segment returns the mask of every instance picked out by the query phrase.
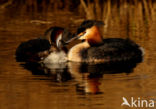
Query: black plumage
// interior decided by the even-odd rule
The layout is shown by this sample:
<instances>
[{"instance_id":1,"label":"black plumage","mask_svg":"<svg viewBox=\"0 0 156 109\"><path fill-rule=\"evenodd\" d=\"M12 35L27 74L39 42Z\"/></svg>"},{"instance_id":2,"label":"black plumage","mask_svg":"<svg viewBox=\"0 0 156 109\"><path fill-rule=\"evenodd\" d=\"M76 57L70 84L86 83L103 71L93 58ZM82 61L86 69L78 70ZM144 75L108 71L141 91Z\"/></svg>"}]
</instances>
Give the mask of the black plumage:
<instances>
[{"instance_id":1,"label":"black plumage","mask_svg":"<svg viewBox=\"0 0 156 109\"><path fill-rule=\"evenodd\" d=\"M86 20L82 22L82 23L77 30L77 33L75 34L78 34L85 31L86 29L91 27L94 26L103 26L105 24L101 21L91 20Z\"/></svg>"},{"instance_id":2,"label":"black plumage","mask_svg":"<svg viewBox=\"0 0 156 109\"><path fill-rule=\"evenodd\" d=\"M42 53L44 53L49 50L51 46L48 40L47 39L43 39L37 38L38 39L34 39L26 41L21 43L16 50L15 56L16 54L16 60L21 62L30 61L39 61L41 60L40 53L44 52Z\"/></svg>"},{"instance_id":3,"label":"black plumage","mask_svg":"<svg viewBox=\"0 0 156 109\"><path fill-rule=\"evenodd\" d=\"M82 55L83 59L86 60L92 59L96 60L100 60L104 59L105 61L103 62L117 62L126 61L141 62L142 58L142 52L140 48L137 44L132 41L128 39L114 38L109 38L107 39L103 39L103 43L99 45L93 46L90 47L83 51L83 54L85 51L85 55Z\"/></svg>"}]
</instances>

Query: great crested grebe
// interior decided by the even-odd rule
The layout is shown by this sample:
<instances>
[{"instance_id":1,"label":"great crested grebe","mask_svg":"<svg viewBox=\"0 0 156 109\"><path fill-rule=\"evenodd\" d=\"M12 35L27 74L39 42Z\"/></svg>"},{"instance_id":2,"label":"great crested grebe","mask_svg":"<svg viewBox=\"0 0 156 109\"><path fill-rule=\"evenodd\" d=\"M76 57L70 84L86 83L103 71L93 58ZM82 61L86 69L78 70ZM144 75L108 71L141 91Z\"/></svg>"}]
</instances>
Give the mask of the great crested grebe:
<instances>
[{"instance_id":1,"label":"great crested grebe","mask_svg":"<svg viewBox=\"0 0 156 109\"><path fill-rule=\"evenodd\" d=\"M128 61L135 62L141 62L142 60L143 52L141 47L134 42L129 39L113 38L111 38L103 39L100 33L99 28L100 25L103 25L103 22L101 21L87 20L82 23L78 29L76 34L74 38L73 36L73 40L78 38L83 41L82 43L78 44L71 48L68 54L68 59L69 61L80 62L93 62L98 63L113 62L130 62Z\"/></svg>"},{"instance_id":2,"label":"great crested grebe","mask_svg":"<svg viewBox=\"0 0 156 109\"><path fill-rule=\"evenodd\" d=\"M42 61L44 63L56 63L65 62L67 61L67 57L66 53L67 51L65 46L64 45L70 38L72 35L69 31L63 28L59 27L50 27L45 33L43 37L26 41L27 42L22 42L18 47L16 51L16 60L20 62L38 62Z\"/></svg>"}]
</instances>

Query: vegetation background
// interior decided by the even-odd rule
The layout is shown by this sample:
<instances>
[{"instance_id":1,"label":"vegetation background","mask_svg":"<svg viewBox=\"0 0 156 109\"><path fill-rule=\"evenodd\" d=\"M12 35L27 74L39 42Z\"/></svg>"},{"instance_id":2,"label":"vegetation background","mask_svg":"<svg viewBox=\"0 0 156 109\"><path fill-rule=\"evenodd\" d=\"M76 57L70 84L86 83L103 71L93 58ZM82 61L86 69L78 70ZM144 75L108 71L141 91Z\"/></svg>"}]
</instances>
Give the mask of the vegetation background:
<instances>
[{"instance_id":1,"label":"vegetation background","mask_svg":"<svg viewBox=\"0 0 156 109\"><path fill-rule=\"evenodd\" d=\"M155 20L156 22L156 1L154 0L1 0L0 3L0 7L1 13L5 14L5 20L7 15L9 20L18 19L22 18L22 20L26 20L27 19L31 20L31 23L33 23L45 25L58 25L69 28L71 31L75 31L74 27L75 28L85 19L93 19L100 20L104 21L105 24L103 30L103 35L107 37L130 37L135 38L135 40L147 38L149 29L154 28L156 27ZM112 32L115 31L117 32Z\"/></svg>"}]
</instances>

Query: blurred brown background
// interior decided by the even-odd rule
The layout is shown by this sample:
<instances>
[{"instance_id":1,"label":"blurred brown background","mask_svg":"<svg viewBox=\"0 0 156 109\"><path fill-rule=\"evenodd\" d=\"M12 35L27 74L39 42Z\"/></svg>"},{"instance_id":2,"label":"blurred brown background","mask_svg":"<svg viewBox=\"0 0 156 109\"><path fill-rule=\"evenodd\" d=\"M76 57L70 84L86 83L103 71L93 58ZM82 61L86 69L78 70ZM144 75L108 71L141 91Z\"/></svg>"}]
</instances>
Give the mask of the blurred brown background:
<instances>
[{"instance_id":1,"label":"blurred brown background","mask_svg":"<svg viewBox=\"0 0 156 109\"><path fill-rule=\"evenodd\" d=\"M149 25L155 21L156 17L156 1L154 0L1 0L0 3L0 12L4 14L5 14L5 20L7 15L8 20L19 19L25 20L29 19L31 23L43 24L50 25L57 25L69 28L72 31L74 31L73 28L77 28L77 25L81 23L84 19L93 19L100 20L104 21L105 25L103 31L104 29L104 34L106 37L111 36L113 35L112 31L117 31L119 32L119 36L117 35L113 37L126 37L135 36L139 37L141 36L146 38L147 34L141 34L145 32ZM111 28L113 27L118 27L116 28Z\"/></svg>"}]
</instances>

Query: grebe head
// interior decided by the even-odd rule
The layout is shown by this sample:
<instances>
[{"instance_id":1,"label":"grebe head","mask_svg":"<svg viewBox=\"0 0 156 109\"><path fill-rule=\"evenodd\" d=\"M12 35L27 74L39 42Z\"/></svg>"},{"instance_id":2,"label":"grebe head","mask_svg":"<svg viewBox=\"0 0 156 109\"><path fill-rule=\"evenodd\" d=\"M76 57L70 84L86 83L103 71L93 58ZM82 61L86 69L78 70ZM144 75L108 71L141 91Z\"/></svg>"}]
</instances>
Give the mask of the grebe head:
<instances>
[{"instance_id":1,"label":"grebe head","mask_svg":"<svg viewBox=\"0 0 156 109\"><path fill-rule=\"evenodd\" d=\"M79 28L78 28L76 33L74 37L73 38L73 39L77 39L78 37L78 39L88 41L90 45L93 45L98 44L102 42L102 37L100 33L99 28L101 26L105 24L101 21L89 20L87 20L83 22L82 23Z\"/></svg>"},{"instance_id":2,"label":"grebe head","mask_svg":"<svg viewBox=\"0 0 156 109\"><path fill-rule=\"evenodd\" d=\"M45 32L44 36L48 41L49 39L50 44L55 46L60 49L66 45L64 44L66 44L71 41L68 41L71 39L72 35L68 30L61 27L52 27L50 28Z\"/></svg>"}]
</instances>

